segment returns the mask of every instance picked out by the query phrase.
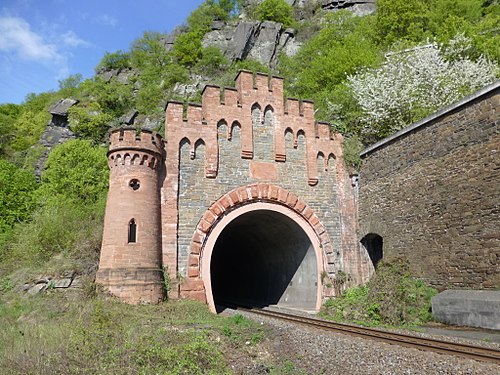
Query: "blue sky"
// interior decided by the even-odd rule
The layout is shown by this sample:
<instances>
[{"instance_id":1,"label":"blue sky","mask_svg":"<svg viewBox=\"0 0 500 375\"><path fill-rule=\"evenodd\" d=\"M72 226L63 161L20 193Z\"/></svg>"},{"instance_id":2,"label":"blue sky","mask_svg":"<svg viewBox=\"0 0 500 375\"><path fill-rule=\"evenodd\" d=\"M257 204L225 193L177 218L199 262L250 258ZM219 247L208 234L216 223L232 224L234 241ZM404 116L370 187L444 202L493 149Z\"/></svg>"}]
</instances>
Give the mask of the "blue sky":
<instances>
[{"instance_id":1,"label":"blue sky","mask_svg":"<svg viewBox=\"0 0 500 375\"><path fill-rule=\"evenodd\" d=\"M85 78L90 78L94 73L94 69L106 51L128 50L132 41L142 36L144 31L170 32L175 26L184 23L190 12L199 6L204 0L12 0L0 0L0 103L21 103L28 93L37 93L58 89L58 81L78 72Z\"/></svg>"}]
</instances>

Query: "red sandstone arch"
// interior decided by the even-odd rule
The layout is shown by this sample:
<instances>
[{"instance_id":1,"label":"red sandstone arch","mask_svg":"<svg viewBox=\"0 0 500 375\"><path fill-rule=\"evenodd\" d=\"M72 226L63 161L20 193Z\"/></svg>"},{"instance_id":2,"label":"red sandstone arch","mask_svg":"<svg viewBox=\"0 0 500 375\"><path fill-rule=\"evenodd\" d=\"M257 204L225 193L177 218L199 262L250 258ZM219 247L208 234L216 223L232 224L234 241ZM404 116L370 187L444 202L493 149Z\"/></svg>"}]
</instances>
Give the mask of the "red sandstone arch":
<instances>
[{"instance_id":1,"label":"red sandstone arch","mask_svg":"<svg viewBox=\"0 0 500 375\"><path fill-rule=\"evenodd\" d=\"M181 286L181 295L206 301L211 309L215 311L210 282L210 259L214 244L218 236L229 222L244 213L254 210L267 209L282 213L296 222L309 237L316 253L318 277L322 270L326 269L325 264L326 254L332 253L333 249L328 235L325 228L311 208L294 194L276 185L257 183L235 189L221 197L211 205L200 220L191 241L190 252L188 260L188 276ZM321 291L318 287L317 308L319 309L321 302Z\"/></svg>"}]
</instances>

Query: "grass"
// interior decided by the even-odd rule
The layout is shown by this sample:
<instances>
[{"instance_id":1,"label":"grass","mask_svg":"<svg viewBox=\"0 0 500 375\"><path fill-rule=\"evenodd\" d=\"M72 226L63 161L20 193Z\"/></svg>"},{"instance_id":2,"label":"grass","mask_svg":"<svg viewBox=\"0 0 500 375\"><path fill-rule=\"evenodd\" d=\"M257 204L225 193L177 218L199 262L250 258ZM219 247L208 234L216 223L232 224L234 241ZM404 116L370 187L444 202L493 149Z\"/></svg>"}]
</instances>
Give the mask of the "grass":
<instances>
[{"instance_id":1,"label":"grass","mask_svg":"<svg viewBox=\"0 0 500 375\"><path fill-rule=\"evenodd\" d=\"M82 298L81 292L74 295L54 290L45 294L33 297L21 296L12 291L2 292L0 303L0 360L0 367L6 374L149 374L153 373L170 374L220 374L231 373L225 353L232 350L244 351L262 342L265 336L265 329L260 325L239 315L224 317L211 314L205 304L193 301L172 301L157 305L131 306L112 299L92 298Z\"/></svg>"}]
</instances>

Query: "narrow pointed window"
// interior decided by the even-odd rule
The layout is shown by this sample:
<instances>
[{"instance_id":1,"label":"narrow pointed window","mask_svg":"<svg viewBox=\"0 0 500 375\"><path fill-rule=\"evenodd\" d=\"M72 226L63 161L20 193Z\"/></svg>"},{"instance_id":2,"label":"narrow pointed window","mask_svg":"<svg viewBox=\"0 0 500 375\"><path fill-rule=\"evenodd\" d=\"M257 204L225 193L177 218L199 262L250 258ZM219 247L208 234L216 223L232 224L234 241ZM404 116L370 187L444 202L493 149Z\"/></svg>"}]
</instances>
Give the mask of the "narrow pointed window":
<instances>
[{"instance_id":1,"label":"narrow pointed window","mask_svg":"<svg viewBox=\"0 0 500 375\"><path fill-rule=\"evenodd\" d=\"M136 243L137 229L137 225L135 219L131 219L129 222L128 235L128 243Z\"/></svg>"}]
</instances>

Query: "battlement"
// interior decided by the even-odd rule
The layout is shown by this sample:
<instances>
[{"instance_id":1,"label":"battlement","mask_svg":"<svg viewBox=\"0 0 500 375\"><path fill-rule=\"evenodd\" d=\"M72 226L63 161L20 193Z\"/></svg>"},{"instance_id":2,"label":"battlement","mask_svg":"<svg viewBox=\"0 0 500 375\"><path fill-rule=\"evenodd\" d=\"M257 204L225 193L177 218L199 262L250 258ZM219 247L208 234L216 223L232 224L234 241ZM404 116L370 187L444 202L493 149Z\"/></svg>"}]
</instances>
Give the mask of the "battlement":
<instances>
[{"instance_id":1,"label":"battlement","mask_svg":"<svg viewBox=\"0 0 500 375\"><path fill-rule=\"evenodd\" d=\"M116 129L111 132L109 137L110 143L108 155L115 152L120 151L132 150L141 151L152 154L162 155L164 148L162 137L157 133L146 129L142 129L138 132L135 127L124 127L122 128Z\"/></svg>"},{"instance_id":2,"label":"battlement","mask_svg":"<svg viewBox=\"0 0 500 375\"><path fill-rule=\"evenodd\" d=\"M132 127L126 127L113 130L110 134L110 144L108 154L108 164L111 169L119 165L144 165L156 170L164 158L164 144L161 136L155 132L149 130L143 129L138 132L136 128Z\"/></svg>"},{"instance_id":3,"label":"battlement","mask_svg":"<svg viewBox=\"0 0 500 375\"><path fill-rule=\"evenodd\" d=\"M180 102L170 100L165 107L165 135L167 140L167 169L171 168L170 173L177 173L179 147L182 141L189 143L191 159L195 158L197 144L201 142L206 146L205 156L206 160L205 173L206 178L216 178L218 169L218 126L224 124L228 127L227 138L231 140L231 133L235 123L240 129L240 157L244 159L254 159L256 142L255 137L261 136L263 127L269 129L268 137L274 141L274 162L286 162L286 148L285 133L292 133L294 148L298 145L297 138L301 133L307 140L306 163L309 173L309 185L315 185L318 180L316 167L318 155L331 155L335 158L340 157L342 137L332 134L329 124L319 123L315 120L315 110L313 101L284 97L284 83L282 77L242 70L235 77L235 88L225 88L214 85L206 85L202 92L201 104L189 103L187 106Z\"/></svg>"}]
</instances>

